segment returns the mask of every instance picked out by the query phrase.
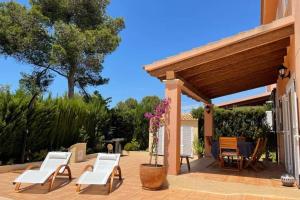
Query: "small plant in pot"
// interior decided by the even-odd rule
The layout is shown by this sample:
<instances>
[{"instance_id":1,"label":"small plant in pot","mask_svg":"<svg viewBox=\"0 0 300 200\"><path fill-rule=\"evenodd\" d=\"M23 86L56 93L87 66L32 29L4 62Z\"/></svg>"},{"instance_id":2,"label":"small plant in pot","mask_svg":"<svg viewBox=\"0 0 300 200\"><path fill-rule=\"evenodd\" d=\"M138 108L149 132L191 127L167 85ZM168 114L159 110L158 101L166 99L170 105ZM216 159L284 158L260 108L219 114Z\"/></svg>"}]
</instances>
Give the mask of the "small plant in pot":
<instances>
[{"instance_id":1,"label":"small plant in pot","mask_svg":"<svg viewBox=\"0 0 300 200\"><path fill-rule=\"evenodd\" d=\"M193 142L193 146L194 152L198 157L198 159L202 158L204 154L204 142L197 137L195 137Z\"/></svg>"},{"instance_id":2,"label":"small plant in pot","mask_svg":"<svg viewBox=\"0 0 300 200\"><path fill-rule=\"evenodd\" d=\"M150 125L149 130L153 137L152 143L150 151L150 159L149 163L143 164L140 165L140 178L143 188L152 190L156 190L161 188L164 183L166 179L166 167L160 164L158 164L158 134L160 127L164 125L163 115L164 117L164 115L167 111L169 107L169 100L167 99L163 99L156 107L152 113L145 113L145 118L149 119ZM153 157L154 155L154 163L152 163Z\"/></svg>"}]
</instances>

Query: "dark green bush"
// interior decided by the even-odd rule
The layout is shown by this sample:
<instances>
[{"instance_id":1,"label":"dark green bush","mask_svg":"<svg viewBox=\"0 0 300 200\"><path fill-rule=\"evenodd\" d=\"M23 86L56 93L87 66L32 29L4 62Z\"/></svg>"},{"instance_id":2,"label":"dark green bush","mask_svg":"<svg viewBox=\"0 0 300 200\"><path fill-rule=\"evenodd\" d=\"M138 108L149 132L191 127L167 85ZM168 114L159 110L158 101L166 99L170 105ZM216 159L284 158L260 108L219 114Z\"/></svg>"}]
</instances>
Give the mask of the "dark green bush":
<instances>
[{"instance_id":1,"label":"dark green bush","mask_svg":"<svg viewBox=\"0 0 300 200\"><path fill-rule=\"evenodd\" d=\"M91 101L85 102L81 96L77 96L72 99L68 99L64 97L43 99L41 98L36 101L32 110L26 109L30 100L30 96L21 91L12 94L7 88L1 88L0 93L0 161L5 164L9 161L12 163L22 162L22 149L25 148L25 161L37 160L42 158L43 150L47 151L65 149L77 142L87 142L88 148L98 152L104 147L104 133L108 132L110 121L110 113L106 102L102 99L93 95Z\"/></svg>"},{"instance_id":2,"label":"dark green bush","mask_svg":"<svg viewBox=\"0 0 300 200\"><path fill-rule=\"evenodd\" d=\"M131 139L133 140L129 143L128 143L124 146L124 150L129 151L135 151L139 150L140 146L138 142L137 143L136 139Z\"/></svg>"},{"instance_id":3,"label":"dark green bush","mask_svg":"<svg viewBox=\"0 0 300 200\"><path fill-rule=\"evenodd\" d=\"M133 99L129 99L124 102L120 102L117 106L112 109L108 109L108 100L104 100L100 95L95 93L88 102L81 96L78 95L71 99L64 97L53 98L50 96L37 99L32 109L28 109L28 105L32 95L20 90L14 93L10 92L9 88L0 88L0 160L3 164L8 163L19 163L25 161L34 161L42 159L47 151L61 150L65 150L76 142L87 142L87 149L88 153L98 152L105 149L105 140L119 137L125 139L125 143L130 143L125 147L129 150L145 150L148 146L149 129L148 122L144 117L144 113L151 111L159 101L158 97L154 96L144 97L140 103Z\"/></svg>"},{"instance_id":4,"label":"dark green bush","mask_svg":"<svg viewBox=\"0 0 300 200\"><path fill-rule=\"evenodd\" d=\"M260 137L263 137L270 133L270 129L265 122L266 115L265 111L268 109L264 106L256 106L252 107L241 107L233 108L232 110L228 110L219 108L214 108L214 139L216 139L220 136L244 136L251 139L255 140ZM202 138L203 137L204 129L204 116L203 114L204 110L201 106L200 108L192 110L192 114L194 117L199 119L199 132Z\"/></svg>"}]
</instances>

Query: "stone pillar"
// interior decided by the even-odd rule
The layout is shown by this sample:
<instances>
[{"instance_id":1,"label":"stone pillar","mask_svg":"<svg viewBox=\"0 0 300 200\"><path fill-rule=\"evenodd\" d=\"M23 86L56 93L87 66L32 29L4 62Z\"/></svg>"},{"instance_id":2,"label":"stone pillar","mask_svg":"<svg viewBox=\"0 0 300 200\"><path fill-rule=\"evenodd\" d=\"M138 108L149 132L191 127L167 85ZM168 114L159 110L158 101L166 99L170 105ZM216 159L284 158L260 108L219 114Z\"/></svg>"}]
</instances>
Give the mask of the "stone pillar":
<instances>
[{"instance_id":1,"label":"stone pillar","mask_svg":"<svg viewBox=\"0 0 300 200\"><path fill-rule=\"evenodd\" d=\"M208 106L210 111L208 113L205 108L204 111L204 130L205 154L206 157L211 157L211 142L207 136L212 136L209 138L212 138L214 130L213 125L213 104L206 104L205 107Z\"/></svg>"},{"instance_id":2,"label":"stone pillar","mask_svg":"<svg viewBox=\"0 0 300 200\"><path fill-rule=\"evenodd\" d=\"M169 110L165 117L165 123L164 146L165 144L164 153L164 164L167 168L167 173L170 175L178 175L180 172L180 141L181 119L181 87L184 83L178 79L174 79L170 80L163 81L165 82L165 92L166 98L169 98L170 104Z\"/></svg>"}]
</instances>

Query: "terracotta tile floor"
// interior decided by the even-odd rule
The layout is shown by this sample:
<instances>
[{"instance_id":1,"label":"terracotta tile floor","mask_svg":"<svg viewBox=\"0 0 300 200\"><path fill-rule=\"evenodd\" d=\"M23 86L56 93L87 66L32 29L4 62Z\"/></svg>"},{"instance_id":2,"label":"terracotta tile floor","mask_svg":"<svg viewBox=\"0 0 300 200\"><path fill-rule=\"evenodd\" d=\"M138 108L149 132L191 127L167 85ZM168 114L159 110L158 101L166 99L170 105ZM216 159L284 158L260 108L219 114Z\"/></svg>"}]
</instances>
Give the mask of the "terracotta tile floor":
<instances>
[{"instance_id":1,"label":"terracotta tile floor","mask_svg":"<svg viewBox=\"0 0 300 200\"><path fill-rule=\"evenodd\" d=\"M192 200L196 199L211 200L217 199L219 200L228 199L232 200L239 199L243 200L252 199L258 200L285 199L288 198L267 198L260 195L256 195L255 191L249 195L250 194L225 194L205 191L205 187L200 190L194 190L178 188L174 188L170 185L169 189L165 189L158 191L149 191L141 189L139 177L139 164L149 161L146 153L133 153L128 156L123 156L120 163L123 175L123 181L119 182L117 179L114 184L114 190L111 194L107 194L107 188L104 186L92 186L84 188L82 192L76 193L75 181L79 176L83 168L86 164L90 164L94 162L94 158L89 161L70 165L74 179L70 184L65 178L61 178L56 181L53 191L49 192L47 190L47 185L43 186L39 185L21 185L26 188L19 192L15 192L12 182L21 172L21 171L0 174L0 200L15 199L29 200L60 199L81 199L85 200L102 199L124 199L128 200L157 199L187 199ZM185 174L177 177L185 176L192 176L207 181L217 181L216 183L225 185L229 183L240 184L242 187L244 183L249 182L249 178L241 177L233 175L228 172L224 174L220 172L216 173L214 167L211 169L213 173L203 172L205 171L196 172L196 162L192 163L193 172L190 174ZM268 184L270 188L279 187L276 182L273 186L273 182L269 183L262 182L254 173L253 177L258 179L253 181L253 185L260 184ZM183 172L187 166L183 164Z\"/></svg>"},{"instance_id":2,"label":"terracotta tile floor","mask_svg":"<svg viewBox=\"0 0 300 200\"><path fill-rule=\"evenodd\" d=\"M196 179L201 179L208 180L225 182L240 183L256 185L262 185L270 187L282 187L281 184L280 177L285 171L283 167L278 165L274 163L265 163L266 167L266 170L261 170L257 172L251 169L244 169L241 171L234 171L234 168L228 170L228 169L224 170L219 167L218 163L213 163L215 160L202 158L201 160L195 160L191 161L191 171L189 174L186 167L182 167L182 175L180 176L185 176L192 177Z\"/></svg>"}]
</instances>

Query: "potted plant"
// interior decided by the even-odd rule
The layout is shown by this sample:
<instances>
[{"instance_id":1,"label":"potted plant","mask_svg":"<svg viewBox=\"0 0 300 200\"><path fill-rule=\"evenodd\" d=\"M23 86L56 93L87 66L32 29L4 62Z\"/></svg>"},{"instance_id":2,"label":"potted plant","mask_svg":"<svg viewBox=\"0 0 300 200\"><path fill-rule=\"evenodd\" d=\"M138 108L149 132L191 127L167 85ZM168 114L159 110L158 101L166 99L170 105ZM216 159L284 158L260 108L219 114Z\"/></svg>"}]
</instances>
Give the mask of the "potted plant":
<instances>
[{"instance_id":1,"label":"potted plant","mask_svg":"<svg viewBox=\"0 0 300 200\"><path fill-rule=\"evenodd\" d=\"M195 137L193 143L193 147L195 154L199 155L198 156L198 159L202 158L204 154L204 142L197 137Z\"/></svg>"},{"instance_id":2,"label":"potted plant","mask_svg":"<svg viewBox=\"0 0 300 200\"><path fill-rule=\"evenodd\" d=\"M162 187L166 179L166 167L160 164L158 164L158 132L161 126L165 125L164 124L163 116L167 112L169 105L169 100L167 99L163 99L155 108L153 112L151 113L145 113L145 119L146 117L149 121L149 132L153 135L152 146L151 144L150 155L150 159L149 163L143 164L140 165L140 178L143 188L152 190L156 190ZM152 159L154 155L154 163L152 163Z\"/></svg>"}]
</instances>

